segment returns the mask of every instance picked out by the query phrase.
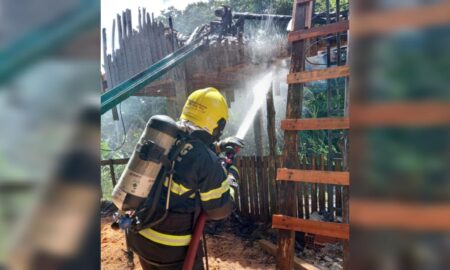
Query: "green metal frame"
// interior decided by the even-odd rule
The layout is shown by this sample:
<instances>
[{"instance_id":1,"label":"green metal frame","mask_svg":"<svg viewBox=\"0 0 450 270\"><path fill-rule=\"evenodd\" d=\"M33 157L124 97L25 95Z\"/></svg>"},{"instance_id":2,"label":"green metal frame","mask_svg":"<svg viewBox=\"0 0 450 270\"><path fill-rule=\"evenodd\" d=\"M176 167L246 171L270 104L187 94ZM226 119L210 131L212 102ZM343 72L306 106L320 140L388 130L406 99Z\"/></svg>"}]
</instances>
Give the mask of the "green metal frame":
<instances>
[{"instance_id":1,"label":"green metal frame","mask_svg":"<svg viewBox=\"0 0 450 270\"><path fill-rule=\"evenodd\" d=\"M191 56L203 46L203 39L200 38L188 45L184 46L171 54L170 54L136 75L113 88L105 93L101 97L101 105L100 112L103 114L117 105L152 82L159 78L173 68Z\"/></svg>"},{"instance_id":2,"label":"green metal frame","mask_svg":"<svg viewBox=\"0 0 450 270\"><path fill-rule=\"evenodd\" d=\"M14 77L15 74L38 59L52 52L52 50L60 47L73 39L79 34L97 24L100 16L100 5L99 1L81 0L78 7L63 14L50 23L45 25L39 26L32 30L26 33L20 38L10 43L0 50L0 83L3 83Z\"/></svg>"}]
</instances>

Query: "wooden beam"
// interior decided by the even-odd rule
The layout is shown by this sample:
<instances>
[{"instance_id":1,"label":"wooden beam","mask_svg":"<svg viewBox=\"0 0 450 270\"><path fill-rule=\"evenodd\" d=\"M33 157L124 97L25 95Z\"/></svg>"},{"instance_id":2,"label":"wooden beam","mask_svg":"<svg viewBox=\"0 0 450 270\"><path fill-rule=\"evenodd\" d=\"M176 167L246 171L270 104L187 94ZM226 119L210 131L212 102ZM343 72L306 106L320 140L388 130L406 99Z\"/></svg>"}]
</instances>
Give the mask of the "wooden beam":
<instances>
[{"instance_id":1,"label":"wooden beam","mask_svg":"<svg viewBox=\"0 0 450 270\"><path fill-rule=\"evenodd\" d=\"M349 224L328 222L316 221L297 218L281 215L273 215L272 222L272 228L291 230L298 231L315 234L343 239L349 239Z\"/></svg>"},{"instance_id":2,"label":"wooden beam","mask_svg":"<svg viewBox=\"0 0 450 270\"><path fill-rule=\"evenodd\" d=\"M277 171L277 176L276 180L281 181L290 181L312 183L329 184L340 185L344 185L349 186L349 173L347 172L330 171L308 170L299 170L295 169L279 168Z\"/></svg>"},{"instance_id":3,"label":"wooden beam","mask_svg":"<svg viewBox=\"0 0 450 270\"><path fill-rule=\"evenodd\" d=\"M405 29L411 29L418 30L423 28L442 25L443 26L450 23L450 3L447 1L443 1L442 3L434 4L428 6L422 5L415 7L405 8L401 8L394 10L365 13L359 14L356 12L352 13L350 25L350 33L352 37L372 36L373 35L386 34Z\"/></svg>"},{"instance_id":4,"label":"wooden beam","mask_svg":"<svg viewBox=\"0 0 450 270\"><path fill-rule=\"evenodd\" d=\"M351 211L350 221L353 226L372 229L399 229L409 231L435 231L450 232L450 203L439 203L429 204L413 202L385 201L378 201L363 199L350 199L350 213Z\"/></svg>"},{"instance_id":5,"label":"wooden beam","mask_svg":"<svg viewBox=\"0 0 450 270\"><path fill-rule=\"evenodd\" d=\"M332 118L320 118L298 119L286 119L281 121L281 128L284 130L298 130L296 131L305 130L327 130L344 129L348 129L350 125L349 122L349 118L345 117L341 118L334 117Z\"/></svg>"},{"instance_id":6,"label":"wooden beam","mask_svg":"<svg viewBox=\"0 0 450 270\"><path fill-rule=\"evenodd\" d=\"M295 232L291 230L279 229L277 243L278 245L276 263L276 269L281 270L293 270L294 264ZM293 203L296 199L297 195L296 184L291 182L279 183L278 209L280 213L288 216L292 216L296 215L298 206ZM284 146L283 155L283 163L286 168L298 168L300 164L298 153L298 132L292 131L284 131L284 137L283 142ZM288 86L286 106L286 118L300 118L302 113L303 84L292 84ZM292 20L292 29L295 31L311 26L311 14L313 2L303 5L294 4ZM307 46L306 41L299 41L292 44L290 68L291 72L299 72L305 70L305 46Z\"/></svg>"},{"instance_id":7,"label":"wooden beam","mask_svg":"<svg viewBox=\"0 0 450 270\"><path fill-rule=\"evenodd\" d=\"M313 38L346 31L349 29L349 23L348 19L343 21L338 22L325 25L302 30L295 31L288 34L288 41L290 42L294 42Z\"/></svg>"},{"instance_id":8,"label":"wooden beam","mask_svg":"<svg viewBox=\"0 0 450 270\"><path fill-rule=\"evenodd\" d=\"M124 159L119 159L105 160L101 160L101 166L109 165L111 162L111 160L114 165L120 165L127 164L129 160L129 158L122 158Z\"/></svg>"},{"instance_id":9,"label":"wooden beam","mask_svg":"<svg viewBox=\"0 0 450 270\"><path fill-rule=\"evenodd\" d=\"M446 125L450 124L450 102L427 101L427 102L390 103L368 104L355 104L350 107L351 127L375 127L398 126L420 126L424 127L429 126Z\"/></svg>"},{"instance_id":10,"label":"wooden beam","mask_svg":"<svg viewBox=\"0 0 450 270\"><path fill-rule=\"evenodd\" d=\"M293 73L288 74L287 79L287 84L299 84L308 82L315 81L345 77L349 76L349 68L346 64L345 66L341 66L321 69L317 70L306 71Z\"/></svg>"},{"instance_id":11,"label":"wooden beam","mask_svg":"<svg viewBox=\"0 0 450 270\"><path fill-rule=\"evenodd\" d=\"M294 269L297 270L320 270L320 269L313 265L297 257L294 257ZM258 243L263 250L269 254L273 256L276 256L277 250L277 246L269 241L267 240L259 240Z\"/></svg>"},{"instance_id":12,"label":"wooden beam","mask_svg":"<svg viewBox=\"0 0 450 270\"><path fill-rule=\"evenodd\" d=\"M173 79L170 79L166 80L160 80L146 86L140 91L134 94L134 96L151 96L170 97L174 97L176 96L175 83Z\"/></svg>"}]
</instances>

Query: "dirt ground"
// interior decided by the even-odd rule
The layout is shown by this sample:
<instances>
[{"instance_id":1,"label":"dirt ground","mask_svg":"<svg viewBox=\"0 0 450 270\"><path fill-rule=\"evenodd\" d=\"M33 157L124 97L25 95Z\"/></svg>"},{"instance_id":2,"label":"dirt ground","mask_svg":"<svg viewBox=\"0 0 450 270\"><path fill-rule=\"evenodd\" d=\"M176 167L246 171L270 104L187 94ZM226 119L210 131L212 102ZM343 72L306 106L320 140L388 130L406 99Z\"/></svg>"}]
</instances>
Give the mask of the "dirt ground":
<instances>
[{"instance_id":1,"label":"dirt ground","mask_svg":"<svg viewBox=\"0 0 450 270\"><path fill-rule=\"evenodd\" d=\"M251 269L258 270L275 269L275 259L271 256L265 253L258 245L240 238L231 232L224 232L213 236L207 235L208 258L210 270L230 270ZM127 260L123 251L125 249L124 234L122 231L115 231L110 228L112 218L102 218L101 227L101 257L102 269L106 270L127 269ZM135 269L141 269L137 258L135 258Z\"/></svg>"}]
</instances>

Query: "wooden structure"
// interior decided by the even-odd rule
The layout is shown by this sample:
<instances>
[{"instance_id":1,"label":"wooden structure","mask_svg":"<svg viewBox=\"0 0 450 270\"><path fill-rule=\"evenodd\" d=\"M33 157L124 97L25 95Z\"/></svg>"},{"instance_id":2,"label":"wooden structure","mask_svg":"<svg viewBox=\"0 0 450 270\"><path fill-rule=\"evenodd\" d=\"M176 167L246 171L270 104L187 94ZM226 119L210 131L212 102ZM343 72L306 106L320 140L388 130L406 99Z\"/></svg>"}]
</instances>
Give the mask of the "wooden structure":
<instances>
[{"instance_id":1,"label":"wooden structure","mask_svg":"<svg viewBox=\"0 0 450 270\"><path fill-rule=\"evenodd\" d=\"M293 17L294 31L289 34L289 41L293 42L290 74L286 77L289 84L286 116L287 120L282 121L281 127L285 130L284 138L283 167L277 170L277 181L283 181L280 185L279 206L279 214L272 216L272 227L279 229L277 260L277 269L289 270L294 268L294 232L298 231L332 237L339 238L345 241L344 246L344 268L347 268L349 231L348 216L347 212L349 177L348 172L331 172L329 165L326 172L322 166L320 171L314 171L301 169L298 154L298 131L307 130L316 130L349 129L349 122L347 117L339 118L301 119L303 91L303 85L307 82L343 77L347 77L349 73L349 68L341 63L339 56L337 62L338 66L311 71L305 71L305 49L306 43L309 39L331 34L348 31L349 21L339 22L339 8L337 9L336 22L332 24L316 27L312 27L311 23L314 1L302 1L294 2ZM328 184L319 191L319 196L334 189L331 185L338 185L343 186L343 201L341 207L344 214L344 223L325 222L309 220L305 218L297 218L296 205L292 203L295 199L296 187L305 191L306 184L297 187L294 182L309 183L316 185L313 189L315 194L318 184ZM326 205L329 210L333 206L333 198L328 196ZM327 50L328 56L328 67L330 64L330 46ZM329 138L329 155L326 159L330 160L331 152ZM325 206L325 202L319 202L319 208ZM317 207L317 201L312 200L313 207ZM328 89L328 101L332 92ZM327 7L329 12L330 5L327 0ZM337 40L339 51L339 34Z\"/></svg>"},{"instance_id":2,"label":"wooden structure","mask_svg":"<svg viewBox=\"0 0 450 270\"><path fill-rule=\"evenodd\" d=\"M415 3L416 6L398 7L392 10L381 10L371 1L361 1L360 5L353 7L350 31L352 41L356 46L352 47L353 65L358 67L350 84L351 95L350 120L352 129L359 132L350 142L350 148L359 154L350 158L352 165L352 182L355 186L350 203L351 216L350 221L355 231L355 247L362 244L372 246L376 237L376 242L384 242L386 238L393 242L402 242L382 232L401 231L403 235L433 235L436 239L445 238L450 230L450 219L446 218L450 213L450 206L447 195L439 196L441 192L430 195L426 190L415 190L404 197L398 190L404 188L403 183L415 183L422 182L439 190L444 190L448 170L440 177L435 169L425 166L420 170L424 175L417 177L414 173L410 175L395 167L396 177L380 175L378 179L369 178L365 172L366 166L373 166L374 161L367 162L364 153L374 151L375 146L371 144L369 138L378 131L391 130L407 134L412 137L425 133L442 132L446 135L450 124L450 103L446 95L444 99L439 95L427 95L425 100L416 99L412 100L382 100L372 101L369 91L371 84L367 77L371 72L371 61L362 61L357 58L366 54L375 42L402 39L404 29L418 36L424 36L422 43L440 43L442 39L428 39L436 29L447 29L450 22L450 4L447 0L427 3ZM356 258L360 269L368 265L376 268L381 266L372 263L388 254L399 254L398 247L393 247L384 252L365 254ZM389 181L388 192L375 192L370 197L361 191L360 187L370 188L374 181ZM446 255L448 251L434 253L433 267L445 269L448 265ZM390 262L400 268L407 268L417 264L421 259L413 258L406 260L397 257ZM410 67L420 66L426 69L427 63L422 62L420 57L413 60L406 60L400 56L398 66L407 65L403 70ZM415 247L427 245L428 250L441 250L440 246L435 243L429 245L420 240L413 240ZM433 159L448 165L449 160L448 149L442 157L433 151ZM386 156L383 162L389 164L398 161L401 155ZM428 53L429 47L415 44L416 54ZM389 182L403 174L403 182L394 184ZM421 154L409 149L408 155L411 159ZM439 142L438 148L449 144L448 135L447 139ZM448 88L443 83L438 90L446 93ZM360 241L358 233L364 234L365 242ZM405 92L402 98L406 99L411 92ZM426 142L431 148L435 147L433 142ZM390 137L385 141L390 144L394 139ZM404 87L401 80L396 84L400 87ZM428 93L432 89L424 88L424 93ZM425 76L430 81L435 79ZM396 145L401 149L406 146ZM434 59L426 59L431 63ZM380 80L386 79L381 75ZM412 239L407 237L408 242Z\"/></svg>"},{"instance_id":3,"label":"wooden structure","mask_svg":"<svg viewBox=\"0 0 450 270\"><path fill-rule=\"evenodd\" d=\"M160 79L147 86L135 96L156 96L168 98L169 106L169 112L171 116L177 117L188 94L194 90L210 86L218 88L225 94L229 104L234 100L235 90L244 87L243 83L250 77L255 76L265 70L265 65L258 65L256 60L266 57L267 52L261 52L242 38L226 37L220 40L216 39L208 41L204 49L194 55L185 62L170 71ZM133 28L131 10L127 9L113 21L112 30L112 39L107 41L106 28L102 31L104 65L106 85L106 91L145 69L182 46L184 41L178 39L175 30L168 28L158 21L144 9L139 10L137 29ZM271 47L272 57L281 58L288 56L287 42L283 45L275 44ZM114 40L117 35L120 47L116 48ZM112 52L108 54L108 44L110 44Z\"/></svg>"},{"instance_id":4,"label":"wooden structure","mask_svg":"<svg viewBox=\"0 0 450 270\"><path fill-rule=\"evenodd\" d=\"M272 215L277 214L276 207L276 203L278 199L276 188L278 181L276 171L271 169L270 164L276 163L278 167L282 167L282 156L276 156L274 160L271 156L237 156L237 166L240 172L239 187L235 195L236 209L241 216L257 222L271 223L272 219ZM332 209L331 214L336 218L342 218L342 210L343 194L341 189L337 189L332 193L328 194L327 192L318 193L298 192L296 195L295 201L301 202L306 201L312 201L316 202L315 208L310 204L303 210L300 206L297 210L296 216L303 217L308 217L314 212L321 212L326 211L326 196L336 198L336 206ZM303 158L300 163L300 167L309 173L319 173L319 178L321 172L317 169L328 166L324 156L318 156L314 155ZM128 158L123 159L107 160L101 160L101 166L105 168L109 173L112 186L115 186L122 171L116 166L127 164ZM333 172L323 172L337 176L337 178L330 177L325 179L336 184L341 184L342 181L348 181L348 172L342 172L343 163L343 159L336 159L332 161L332 168ZM318 185L319 189L325 185ZM318 176L313 174L313 178ZM322 183L320 180L316 183Z\"/></svg>"}]
</instances>

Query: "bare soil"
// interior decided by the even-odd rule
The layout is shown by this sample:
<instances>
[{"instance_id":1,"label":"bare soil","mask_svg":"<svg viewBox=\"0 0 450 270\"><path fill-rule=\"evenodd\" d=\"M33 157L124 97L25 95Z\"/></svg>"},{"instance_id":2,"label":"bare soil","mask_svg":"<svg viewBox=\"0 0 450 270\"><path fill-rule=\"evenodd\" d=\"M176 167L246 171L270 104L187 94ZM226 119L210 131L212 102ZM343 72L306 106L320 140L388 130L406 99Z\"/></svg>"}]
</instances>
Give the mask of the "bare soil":
<instances>
[{"instance_id":1,"label":"bare soil","mask_svg":"<svg viewBox=\"0 0 450 270\"><path fill-rule=\"evenodd\" d=\"M245 240L237 236L231 231L226 230L215 234L206 236L207 240L209 269L214 270L230 270L251 269L258 270L275 269L275 262L274 258L266 253L256 244L251 241ZM106 270L127 269L131 269L127 265L127 259L124 253L125 248L124 235L123 231L115 231L110 228L112 220L110 217L103 217L101 224L101 255L102 269ZM135 255L135 269L140 270L141 268L138 260Z\"/></svg>"}]
</instances>

